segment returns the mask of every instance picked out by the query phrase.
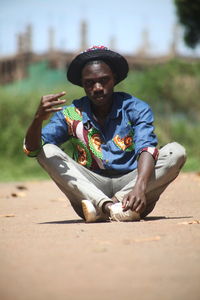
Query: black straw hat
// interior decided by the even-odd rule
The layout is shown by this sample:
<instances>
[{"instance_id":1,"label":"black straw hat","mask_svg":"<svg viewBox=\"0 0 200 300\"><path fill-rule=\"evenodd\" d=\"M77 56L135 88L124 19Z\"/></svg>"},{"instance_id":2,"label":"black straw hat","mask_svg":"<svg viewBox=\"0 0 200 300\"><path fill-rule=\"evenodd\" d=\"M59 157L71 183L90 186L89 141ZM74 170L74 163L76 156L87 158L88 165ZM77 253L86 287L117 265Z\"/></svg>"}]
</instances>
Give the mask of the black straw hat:
<instances>
[{"instance_id":1,"label":"black straw hat","mask_svg":"<svg viewBox=\"0 0 200 300\"><path fill-rule=\"evenodd\" d=\"M73 59L68 68L67 73L67 77L69 81L76 85L82 86L81 77L82 70L85 64L90 61L97 60L101 60L108 64L112 70L116 77L116 84L117 84L121 81L126 78L129 70L128 64L125 58L121 55L115 52L110 50L106 47L102 46L92 46L94 47L88 49L77 56Z\"/></svg>"}]
</instances>

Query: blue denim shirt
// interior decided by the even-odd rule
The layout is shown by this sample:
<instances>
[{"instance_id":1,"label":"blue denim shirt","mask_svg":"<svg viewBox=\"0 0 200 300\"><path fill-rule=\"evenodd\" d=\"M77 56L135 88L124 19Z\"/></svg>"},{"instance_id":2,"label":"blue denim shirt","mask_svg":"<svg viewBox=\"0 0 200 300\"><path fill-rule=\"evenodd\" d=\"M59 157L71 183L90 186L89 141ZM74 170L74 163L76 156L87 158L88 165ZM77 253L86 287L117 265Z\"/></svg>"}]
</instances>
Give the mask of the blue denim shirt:
<instances>
[{"instance_id":1,"label":"blue denim shirt","mask_svg":"<svg viewBox=\"0 0 200 300\"><path fill-rule=\"evenodd\" d=\"M43 143L48 143L55 144L60 146L66 142L72 146L73 159L82 165L100 174L102 170L114 170L120 173L125 173L134 170L137 166L137 160L138 156L143 150L148 148L153 149L157 146L157 139L154 133L153 116L151 109L148 104L128 94L119 92L115 92L113 105L111 111L107 117L103 130L96 121L91 109L90 100L86 96L80 99L73 101L71 105L63 107L63 110L54 114L50 121L42 130L42 135Z\"/></svg>"}]
</instances>

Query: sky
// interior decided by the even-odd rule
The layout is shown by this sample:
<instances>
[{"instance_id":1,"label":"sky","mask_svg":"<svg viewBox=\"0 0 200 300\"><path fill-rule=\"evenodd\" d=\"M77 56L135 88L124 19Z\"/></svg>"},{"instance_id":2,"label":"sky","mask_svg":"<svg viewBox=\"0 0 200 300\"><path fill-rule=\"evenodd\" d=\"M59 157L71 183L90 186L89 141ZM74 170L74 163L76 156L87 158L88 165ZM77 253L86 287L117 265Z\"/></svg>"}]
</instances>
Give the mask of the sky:
<instances>
[{"instance_id":1,"label":"sky","mask_svg":"<svg viewBox=\"0 0 200 300\"><path fill-rule=\"evenodd\" d=\"M114 50L126 54L136 54L141 46L143 33L144 31L148 32L149 46L148 53L153 56L166 55L168 52L173 39L173 27L177 23L176 10L173 0L102 0L98 1L80 0L0 0L0 57L10 56L16 54L16 34L25 32L27 24L32 24L33 32L33 50L37 53L45 53L48 49L48 34L49 28L53 28L55 32L55 48L59 50L68 51L78 51L80 48L80 22L83 20L87 21L88 27L88 46L97 45L105 45L109 47L111 39L114 39ZM178 52L183 55L200 56L200 47L194 50L191 50L185 46L182 37L183 31L180 27L179 32L179 38L177 38Z\"/></svg>"}]
</instances>

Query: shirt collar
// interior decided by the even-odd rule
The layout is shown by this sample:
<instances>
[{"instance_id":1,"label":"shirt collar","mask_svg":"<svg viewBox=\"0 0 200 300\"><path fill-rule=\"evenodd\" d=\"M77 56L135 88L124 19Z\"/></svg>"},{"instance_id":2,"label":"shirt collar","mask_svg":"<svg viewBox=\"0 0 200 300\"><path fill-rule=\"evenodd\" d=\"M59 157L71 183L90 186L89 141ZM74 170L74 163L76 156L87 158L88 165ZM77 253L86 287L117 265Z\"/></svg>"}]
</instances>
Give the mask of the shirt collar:
<instances>
[{"instance_id":1,"label":"shirt collar","mask_svg":"<svg viewBox=\"0 0 200 300\"><path fill-rule=\"evenodd\" d=\"M86 123L92 119L92 114L90 101L88 97L86 95L83 100L84 100L83 105L82 119L83 123Z\"/></svg>"},{"instance_id":2,"label":"shirt collar","mask_svg":"<svg viewBox=\"0 0 200 300\"><path fill-rule=\"evenodd\" d=\"M114 92L113 95L114 98L112 108L110 114L107 116L111 119L115 119L118 118L122 109L123 99L125 99L126 98L124 93ZM83 119L83 123L87 123L89 120L93 119L93 114L91 110L91 106L89 98L86 95L84 98L83 109L83 113L82 115Z\"/></svg>"}]
</instances>

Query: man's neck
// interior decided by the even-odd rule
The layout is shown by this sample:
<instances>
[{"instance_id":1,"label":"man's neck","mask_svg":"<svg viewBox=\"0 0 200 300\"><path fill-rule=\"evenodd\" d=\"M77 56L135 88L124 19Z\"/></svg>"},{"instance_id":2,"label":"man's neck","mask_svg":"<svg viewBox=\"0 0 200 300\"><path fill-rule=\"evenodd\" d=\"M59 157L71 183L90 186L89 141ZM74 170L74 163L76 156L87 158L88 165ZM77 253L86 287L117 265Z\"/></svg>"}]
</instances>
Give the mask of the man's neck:
<instances>
[{"instance_id":1,"label":"man's neck","mask_svg":"<svg viewBox=\"0 0 200 300\"><path fill-rule=\"evenodd\" d=\"M101 127L104 127L105 123L105 121L107 117L111 110L112 106L111 104L110 107L92 107L92 111L94 115L95 120L98 122Z\"/></svg>"},{"instance_id":2,"label":"man's neck","mask_svg":"<svg viewBox=\"0 0 200 300\"><path fill-rule=\"evenodd\" d=\"M92 105L92 111L95 116L100 119L106 119L106 118L110 112L112 108L113 101L109 103L109 105L100 106L96 106Z\"/></svg>"}]
</instances>

